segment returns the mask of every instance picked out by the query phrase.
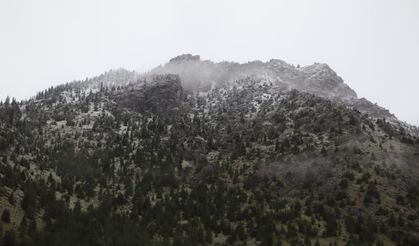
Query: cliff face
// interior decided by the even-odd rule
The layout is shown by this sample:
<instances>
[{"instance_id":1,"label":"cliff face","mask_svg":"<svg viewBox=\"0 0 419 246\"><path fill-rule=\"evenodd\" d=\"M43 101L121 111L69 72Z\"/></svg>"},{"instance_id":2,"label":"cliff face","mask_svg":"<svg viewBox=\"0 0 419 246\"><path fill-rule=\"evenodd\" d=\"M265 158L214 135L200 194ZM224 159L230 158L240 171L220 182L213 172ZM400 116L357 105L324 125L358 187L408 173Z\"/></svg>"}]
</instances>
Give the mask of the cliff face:
<instances>
[{"instance_id":1,"label":"cliff face","mask_svg":"<svg viewBox=\"0 0 419 246\"><path fill-rule=\"evenodd\" d=\"M170 115L180 111L182 104L183 94L183 90L179 76L170 74L166 75L155 76L150 84L145 91L145 96L144 105L146 109L154 113L159 114L168 114Z\"/></svg>"},{"instance_id":2,"label":"cliff face","mask_svg":"<svg viewBox=\"0 0 419 246\"><path fill-rule=\"evenodd\" d=\"M125 108L132 109L138 112L143 113L148 112L156 114L161 114L172 115L180 110L182 106L183 92L180 79L178 75L169 74L165 75L155 75L151 81L143 81L131 89L118 93L117 99L117 103L120 107Z\"/></svg>"},{"instance_id":3,"label":"cliff face","mask_svg":"<svg viewBox=\"0 0 419 246\"><path fill-rule=\"evenodd\" d=\"M332 99L339 98L346 101L357 98L357 94L349 86L345 84L341 77L338 76L328 65L324 64L314 64L309 66L303 67L301 70L304 79L301 87L302 89L307 88L307 92L323 97Z\"/></svg>"}]
</instances>

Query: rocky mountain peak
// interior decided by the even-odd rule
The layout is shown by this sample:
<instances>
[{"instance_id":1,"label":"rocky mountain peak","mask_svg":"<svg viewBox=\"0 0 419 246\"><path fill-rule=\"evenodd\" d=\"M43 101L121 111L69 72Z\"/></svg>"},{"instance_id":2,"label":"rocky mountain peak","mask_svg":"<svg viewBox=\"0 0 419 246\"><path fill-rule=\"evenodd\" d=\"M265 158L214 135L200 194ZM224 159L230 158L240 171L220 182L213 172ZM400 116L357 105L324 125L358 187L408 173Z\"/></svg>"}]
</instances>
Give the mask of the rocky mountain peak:
<instances>
[{"instance_id":1,"label":"rocky mountain peak","mask_svg":"<svg viewBox=\"0 0 419 246\"><path fill-rule=\"evenodd\" d=\"M355 91L346 84L344 82L342 78L326 64L322 63L315 63L315 64L303 67L301 71L303 74L304 79L303 83L303 87L310 88L312 93L313 93L326 98L340 98L346 101L356 99L357 95Z\"/></svg>"},{"instance_id":2,"label":"rocky mountain peak","mask_svg":"<svg viewBox=\"0 0 419 246\"><path fill-rule=\"evenodd\" d=\"M198 55L187 54L183 54L178 56L177 56L171 59L170 59L169 63L176 63L188 61L200 61L200 56Z\"/></svg>"},{"instance_id":3,"label":"rocky mountain peak","mask_svg":"<svg viewBox=\"0 0 419 246\"><path fill-rule=\"evenodd\" d=\"M326 64L318 63L300 68L298 68L279 59L272 59L266 63L258 60L245 63L238 63L226 62L214 63L210 61L202 61L199 55L184 54L171 59L170 62L161 67L156 68L152 70L151 74L163 74L170 73L179 75L185 89L194 91L201 90L207 90L215 86L221 86L248 77L258 77L270 82L275 85L280 85L281 88L285 87L311 93L326 98L338 98L344 100L349 100L356 99L357 95L349 86L345 84L342 78Z\"/></svg>"}]
</instances>

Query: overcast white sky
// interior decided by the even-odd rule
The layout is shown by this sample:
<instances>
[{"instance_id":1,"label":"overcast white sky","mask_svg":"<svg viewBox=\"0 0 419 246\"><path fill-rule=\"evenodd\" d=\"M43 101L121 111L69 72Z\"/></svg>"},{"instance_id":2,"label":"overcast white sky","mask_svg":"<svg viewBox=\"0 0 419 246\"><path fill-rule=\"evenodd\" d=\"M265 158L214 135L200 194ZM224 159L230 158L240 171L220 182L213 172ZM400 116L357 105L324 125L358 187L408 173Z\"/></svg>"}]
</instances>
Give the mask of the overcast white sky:
<instances>
[{"instance_id":1,"label":"overcast white sky","mask_svg":"<svg viewBox=\"0 0 419 246\"><path fill-rule=\"evenodd\" d=\"M132 70L144 71L167 61L174 56L184 53L200 54L201 58L216 61L227 60L241 62L257 59L265 61L275 57L294 64L308 65L314 62L328 63L358 94L387 108L402 120L419 126L419 0L355 0L340 1L334 0L308 1L220 0L165 0L134 1L76 0L67 1L51 0L0 0L0 98L4 99L8 95L21 99L30 97L40 90L69 81L97 75L109 69L122 67Z\"/></svg>"}]
</instances>

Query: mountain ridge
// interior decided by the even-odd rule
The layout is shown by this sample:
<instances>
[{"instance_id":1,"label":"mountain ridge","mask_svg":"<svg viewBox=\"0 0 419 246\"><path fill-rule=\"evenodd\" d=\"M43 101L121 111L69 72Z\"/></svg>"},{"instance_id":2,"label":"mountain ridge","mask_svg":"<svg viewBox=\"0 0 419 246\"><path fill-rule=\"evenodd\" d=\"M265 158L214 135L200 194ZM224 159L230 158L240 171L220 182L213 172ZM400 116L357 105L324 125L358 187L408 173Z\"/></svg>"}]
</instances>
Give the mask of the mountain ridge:
<instances>
[{"instance_id":1,"label":"mountain ridge","mask_svg":"<svg viewBox=\"0 0 419 246\"><path fill-rule=\"evenodd\" d=\"M329 99L332 99L343 103L375 118L384 118L388 121L397 126L406 129L410 134L419 136L419 130L418 126L412 125L400 120L387 109L371 102L365 98L359 98L354 90L348 86L340 76L328 65L324 63L317 63L300 67L289 64L282 60L278 59L272 59L266 62L258 60L250 61L246 63L241 63L224 61L220 62L213 62L209 60L201 60L200 55L184 54L170 59L166 64L156 67L145 73L127 70L122 68L118 69L113 69L100 75L84 81L77 81L72 83L78 83L80 87L96 90L100 89L101 83L105 86L117 86L140 83L145 80L153 80L154 75L163 74L178 74L182 82L182 86L187 90L193 91L195 93L199 91L206 92L217 86L224 86L237 80L252 76L256 79L261 79L283 89L295 89Z\"/></svg>"}]
</instances>

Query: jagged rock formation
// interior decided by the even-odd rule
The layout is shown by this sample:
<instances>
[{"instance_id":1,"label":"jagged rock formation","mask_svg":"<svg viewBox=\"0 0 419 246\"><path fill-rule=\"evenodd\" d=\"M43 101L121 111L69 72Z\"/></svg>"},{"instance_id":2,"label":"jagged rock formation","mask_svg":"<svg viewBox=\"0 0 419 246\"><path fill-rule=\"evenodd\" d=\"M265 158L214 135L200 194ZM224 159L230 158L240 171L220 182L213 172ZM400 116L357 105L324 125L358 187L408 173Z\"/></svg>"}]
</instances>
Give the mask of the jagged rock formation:
<instances>
[{"instance_id":1,"label":"jagged rock formation","mask_svg":"<svg viewBox=\"0 0 419 246\"><path fill-rule=\"evenodd\" d=\"M230 82L248 77L262 78L272 83L277 86L281 85L291 89L297 89L301 91L315 94L327 98L338 98L346 100L358 98L356 93L344 83L342 79L327 65L318 63L300 68L290 65L283 61L279 60L272 60L268 62L253 61L246 64L241 64L228 62L214 63L210 61L201 61L199 56L194 56L187 54L173 58L168 63L151 71L151 74L168 73L179 74L184 84L185 88L195 90L201 90L205 91L209 89L213 86L221 85Z\"/></svg>"}]
</instances>

